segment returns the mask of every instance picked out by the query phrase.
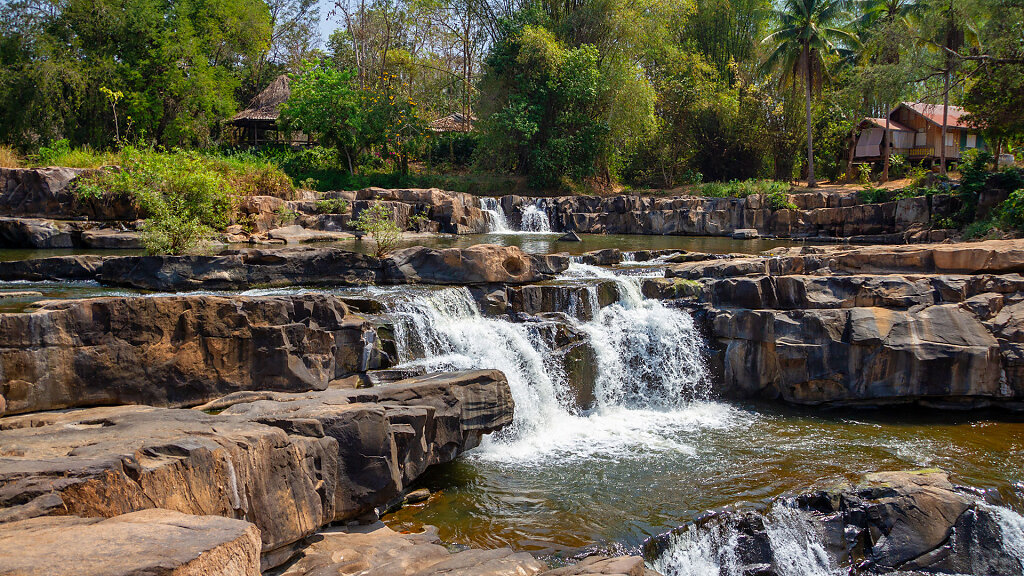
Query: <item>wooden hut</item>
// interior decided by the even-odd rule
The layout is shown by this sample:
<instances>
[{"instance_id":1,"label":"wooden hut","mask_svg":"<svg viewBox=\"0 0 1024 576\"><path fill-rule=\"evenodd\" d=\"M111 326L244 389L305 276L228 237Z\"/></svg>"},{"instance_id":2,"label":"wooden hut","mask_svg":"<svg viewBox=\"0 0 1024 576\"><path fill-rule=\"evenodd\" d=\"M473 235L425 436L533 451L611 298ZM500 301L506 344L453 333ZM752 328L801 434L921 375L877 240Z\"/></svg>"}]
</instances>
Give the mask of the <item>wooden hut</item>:
<instances>
[{"instance_id":1,"label":"wooden hut","mask_svg":"<svg viewBox=\"0 0 1024 576\"><path fill-rule=\"evenodd\" d=\"M288 144L294 146L305 146L311 143L307 135L298 132L286 133L279 129L277 122L280 116L281 107L288 99L291 93L288 75L280 75L263 90L252 99L247 108L235 115L228 123L233 129L233 139L237 145L257 146L269 144Z\"/></svg>"},{"instance_id":2,"label":"wooden hut","mask_svg":"<svg viewBox=\"0 0 1024 576\"><path fill-rule=\"evenodd\" d=\"M946 114L946 136L944 145L942 140L943 106L921 103L903 102L889 112L889 131L892 154L901 155L912 161L933 164L940 161L943 144L945 149L947 162L959 160L965 150L976 148L985 149L986 144L978 132L964 121L966 111L960 107L950 105ZM865 118L860 125L860 134L856 142L855 161L866 162L878 161L883 159L886 123L886 118Z\"/></svg>"}]
</instances>

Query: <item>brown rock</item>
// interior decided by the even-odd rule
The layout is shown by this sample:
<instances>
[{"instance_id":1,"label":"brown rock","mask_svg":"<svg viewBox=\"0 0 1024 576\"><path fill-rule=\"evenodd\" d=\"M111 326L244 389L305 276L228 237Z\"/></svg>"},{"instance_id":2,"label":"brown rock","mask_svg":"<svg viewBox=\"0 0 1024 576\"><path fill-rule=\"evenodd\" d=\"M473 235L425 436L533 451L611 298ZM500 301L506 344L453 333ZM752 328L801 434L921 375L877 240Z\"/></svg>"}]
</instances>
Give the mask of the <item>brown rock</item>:
<instances>
[{"instance_id":1,"label":"brown rock","mask_svg":"<svg viewBox=\"0 0 1024 576\"><path fill-rule=\"evenodd\" d=\"M167 510L151 509L105 519L98 518L56 517L36 518L0 525L0 575L35 576L256 576L260 574L260 537L258 529L248 522L212 516L193 516Z\"/></svg>"},{"instance_id":2,"label":"brown rock","mask_svg":"<svg viewBox=\"0 0 1024 576\"><path fill-rule=\"evenodd\" d=\"M362 319L349 316L343 301L328 295L305 294L300 296L254 297L187 296L103 298L52 302L30 313L0 314L0 395L6 397L8 414L89 405L137 403L165 406L186 406L198 404L237 390L302 390L325 389L330 381L354 372L380 367L387 361L368 335L374 329Z\"/></svg>"}]
</instances>

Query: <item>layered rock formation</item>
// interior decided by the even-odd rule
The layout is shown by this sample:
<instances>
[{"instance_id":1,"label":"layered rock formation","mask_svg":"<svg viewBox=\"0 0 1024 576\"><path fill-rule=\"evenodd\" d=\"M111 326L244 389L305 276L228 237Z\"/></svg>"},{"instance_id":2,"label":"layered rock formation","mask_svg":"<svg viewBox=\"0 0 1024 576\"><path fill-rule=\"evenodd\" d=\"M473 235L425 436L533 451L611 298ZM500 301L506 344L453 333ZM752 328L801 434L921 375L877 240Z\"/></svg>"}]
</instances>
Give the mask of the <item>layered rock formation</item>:
<instances>
[{"instance_id":1,"label":"layered rock formation","mask_svg":"<svg viewBox=\"0 0 1024 576\"><path fill-rule=\"evenodd\" d=\"M790 194L789 199L797 209L773 209L758 195L741 198L712 198L693 196L658 197L630 196L603 197L591 196L572 196L540 199L517 196L502 196L500 202L510 221L519 224L525 206L538 206L545 211L554 229L584 233L731 236L740 230L753 230L759 234L783 237L850 238L864 242L943 240L946 233L928 231L930 221L951 215L960 207L952 196L917 197L879 204L862 204L855 193L819 193Z\"/></svg>"},{"instance_id":2,"label":"layered rock formation","mask_svg":"<svg viewBox=\"0 0 1024 576\"><path fill-rule=\"evenodd\" d=\"M336 297L318 294L260 298L208 296L127 297L51 302L30 313L0 314L0 397L5 398L7 414L106 404L148 404L162 406L192 406L238 390L300 391L325 389L330 382L356 372L387 367L390 362L371 323L348 312L346 305Z\"/></svg>"},{"instance_id":3,"label":"layered rock formation","mask_svg":"<svg viewBox=\"0 0 1024 576\"><path fill-rule=\"evenodd\" d=\"M775 500L766 513L729 511L714 513L671 533L648 540L644 549L650 558L666 557L706 540L719 543L717 550L705 551L710 562L734 561L737 573L769 576L790 573L793 568L806 567L859 574L996 574L1011 576L1023 574L1020 561L1010 552L1018 535L1006 533L999 515L1012 513L990 505L972 491L955 487L941 471L928 470L911 472L888 472L868 474L855 486L841 486ZM785 532L786 543L773 540L770 531ZM798 549L781 549L795 544ZM811 543L801 547L800 541Z\"/></svg>"},{"instance_id":4,"label":"layered rock formation","mask_svg":"<svg viewBox=\"0 0 1024 576\"><path fill-rule=\"evenodd\" d=\"M384 259L336 248L296 248L231 250L210 256L68 256L0 263L0 280L64 280L97 279L101 284L157 291L216 290L237 290L257 287L308 286L335 286L385 284L435 284L446 285L523 284L548 280L569 266L568 254L536 255L523 253L518 247L476 245L471 247L436 250L418 246L397 250Z\"/></svg>"},{"instance_id":5,"label":"layered rock formation","mask_svg":"<svg viewBox=\"0 0 1024 576\"><path fill-rule=\"evenodd\" d=\"M162 508L188 514L221 516L247 520L260 528L264 568L282 563L309 536L327 523L363 517L401 494L409 482L431 464L445 462L479 443L481 436L511 422L512 402L507 383L499 372L485 371L409 380L365 391L331 390L301 394L269 393L240 394L222 401L229 408L216 416L201 411L134 406L103 407L0 418L0 524L44 516L111 517L151 508Z\"/></svg>"},{"instance_id":6,"label":"layered rock formation","mask_svg":"<svg viewBox=\"0 0 1024 576\"><path fill-rule=\"evenodd\" d=\"M1017 273L1024 269L1024 241L991 241L964 245L876 246L858 249L833 247L779 250L772 256L709 260L672 265L666 274L671 278L649 282L645 291L671 297L696 297L698 313L715 350L722 379L721 391L725 396L779 398L796 404L883 404L917 402L947 407L975 407L994 404L1012 408L1024 407L1024 381L1022 369L1024 334L1018 322L1024 313L1024 278Z\"/></svg>"}]
</instances>

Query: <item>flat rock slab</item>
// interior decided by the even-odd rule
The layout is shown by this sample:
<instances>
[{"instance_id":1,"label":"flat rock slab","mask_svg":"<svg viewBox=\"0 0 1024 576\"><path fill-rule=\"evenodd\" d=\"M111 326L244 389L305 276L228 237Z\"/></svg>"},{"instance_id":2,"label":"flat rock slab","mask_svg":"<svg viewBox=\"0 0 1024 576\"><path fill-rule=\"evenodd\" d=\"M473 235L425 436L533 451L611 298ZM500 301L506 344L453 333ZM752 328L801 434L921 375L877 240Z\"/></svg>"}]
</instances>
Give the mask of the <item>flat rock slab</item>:
<instances>
[{"instance_id":1,"label":"flat rock slab","mask_svg":"<svg viewBox=\"0 0 1024 576\"><path fill-rule=\"evenodd\" d=\"M260 538L258 529L248 522L213 516L194 516L161 509L150 509L111 518L43 517L0 525L0 575L43 576L258 576L260 564Z\"/></svg>"},{"instance_id":2,"label":"flat rock slab","mask_svg":"<svg viewBox=\"0 0 1024 576\"><path fill-rule=\"evenodd\" d=\"M468 550L453 554L443 547L433 529L420 534L400 534L381 524L346 529L334 529L316 534L313 544L303 550L298 560L280 576L350 576L355 575L386 574L390 576L455 576L531 576L545 570L546 566L527 553L515 553L507 548L491 550Z\"/></svg>"}]
</instances>

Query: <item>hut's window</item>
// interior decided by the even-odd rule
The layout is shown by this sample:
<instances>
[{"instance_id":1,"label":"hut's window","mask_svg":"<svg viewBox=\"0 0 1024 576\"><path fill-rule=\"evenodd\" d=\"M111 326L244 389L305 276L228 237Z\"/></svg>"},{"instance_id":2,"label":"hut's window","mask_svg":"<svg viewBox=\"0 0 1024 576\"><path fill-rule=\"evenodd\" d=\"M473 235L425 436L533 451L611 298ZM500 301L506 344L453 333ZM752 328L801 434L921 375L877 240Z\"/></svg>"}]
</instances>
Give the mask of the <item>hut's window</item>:
<instances>
[{"instance_id":1,"label":"hut's window","mask_svg":"<svg viewBox=\"0 0 1024 576\"><path fill-rule=\"evenodd\" d=\"M921 129L917 132L915 142L915 146L922 147L927 145L927 134L925 129Z\"/></svg>"},{"instance_id":2,"label":"hut's window","mask_svg":"<svg viewBox=\"0 0 1024 576\"><path fill-rule=\"evenodd\" d=\"M977 138L976 134L968 134L966 137L966 148L977 148Z\"/></svg>"}]
</instances>

